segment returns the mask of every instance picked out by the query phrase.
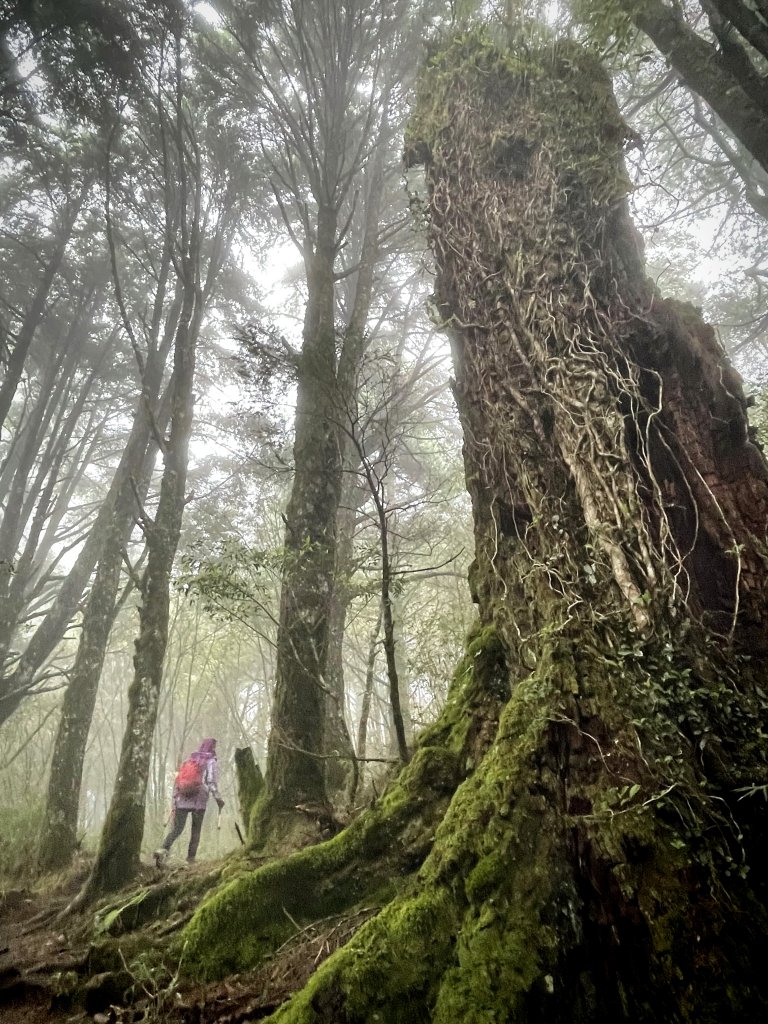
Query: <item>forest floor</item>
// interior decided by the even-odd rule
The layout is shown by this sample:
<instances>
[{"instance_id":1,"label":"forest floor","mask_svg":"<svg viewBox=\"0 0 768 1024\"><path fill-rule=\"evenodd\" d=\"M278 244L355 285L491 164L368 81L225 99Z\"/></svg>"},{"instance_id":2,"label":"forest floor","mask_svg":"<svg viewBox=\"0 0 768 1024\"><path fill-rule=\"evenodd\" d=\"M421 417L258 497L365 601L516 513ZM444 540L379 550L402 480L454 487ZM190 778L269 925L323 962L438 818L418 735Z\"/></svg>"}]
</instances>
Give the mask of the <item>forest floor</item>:
<instances>
[{"instance_id":1,"label":"forest floor","mask_svg":"<svg viewBox=\"0 0 768 1024\"><path fill-rule=\"evenodd\" d=\"M162 945L185 923L207 890L220 877L222 862L207 861L189 869L174 868L161 872L147 867L134 890L123 892L117 901L127 905L132 891L175 888L178 910L170 916L158 914L110 940L113 965L106 970L103 941L95 940L94 911L59 917L77 893L87 873L87 866L46 889L0 887L0 1020L5 1024L80 1024L91 1020L97 1024L154 1024L161 1021L176 1024L239 1024L265 1018L304 984L325 958L347 941L378 908L369 908L302 927L258 969L209 985L193 984L168 964L160 966L156 955L152 970L141 967L140 953L146 948L162 956Z\"/></svg>"},{"instance_id":2,"label":"forest floor","mask_svg":"<svg viewBox=\"0 0 768 1024\"><path fill-rule=\"evenodd\" d=\"M62 927L56 925L56 917L77 892L78 879L73 878L70 886L61 886L58 890L38 892L31 888L6 889L0 893L0 1017L4 1024L30 1024L43 1020L58 1022L89 1018L83 1012L73 1018L72 1009L61 1005L57 985L57 977L68 971L77 971L82 968L87 951L75 950Z\"/></svg>"}]
</instances>

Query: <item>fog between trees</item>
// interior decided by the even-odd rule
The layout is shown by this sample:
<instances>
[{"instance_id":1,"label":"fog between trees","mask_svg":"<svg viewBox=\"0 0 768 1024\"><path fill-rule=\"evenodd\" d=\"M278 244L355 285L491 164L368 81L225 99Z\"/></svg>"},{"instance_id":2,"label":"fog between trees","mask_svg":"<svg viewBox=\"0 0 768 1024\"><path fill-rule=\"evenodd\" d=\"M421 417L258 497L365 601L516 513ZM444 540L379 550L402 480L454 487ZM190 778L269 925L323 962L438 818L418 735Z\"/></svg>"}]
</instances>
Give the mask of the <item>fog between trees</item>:
<instances>
[{"instance_id":1,"label":"fog between trees","mask_svg":"<svg viewBox=\"0 0 768 1024\"><path fill-rule=\"evenodd\" d=\"M80 908L140 878L167 825L175 770L205 736L217 736L225 810L219 824L209 809L199 858L283 856L349 827L349 846L263 874L241 876L239 946L220 932L234 897L212 895L185 934L191 963L208 978L253 966L270 948L251 909L285 899L284 884L312 894L285 913L298 926L382 898L376 957L395 947L400 924L420 964L417 918L440 935L434 966L402 984L409 1000L436 1021L482 1003L493 1020L529 1020L546 1005L542 978L559 977L548 1020L645 1011L641 987L684 1021L684 986L700 984L700 966L680 957L681 985L665 977L655 930L661 915L680 944L695 926L677 906L651 910L644 895L676 880L696 907L704 891L739 880L731 896L742 909L762 901L763 881L746 871L763 845L756 800L767 784L759 720L764 711L765 468L754 442L765 429L765 69L768 21L760 3L546 5L372 2L71 3L0 4L0 224L0 659L0 871L29 886L75 869ZM537 967L508 957L494 999L478 996L475 975L498 955L480 948L478 920L489 892L506 905L530 898L537 926L520 925L512 942L535 947ZM376 982L354 1010L344 957L319 981L320 1017L305 1017L301 995L284 1019L370 1019ZM762 1004L758 981L745 966L747 939L724 932L718 909L700 927L712 959L730 953L742 1011ZM526 889L521 877L467 881L494 851L446 837L475 823L524 871L550 871L553 890ZM238 804L234 751L251 747L266 781L255 806ZM647 966L637 972L610 951L600 914ZM417 880L395 898L373 893L376 873ZM546 918L564 899L583 924L572 933ZM590 742L621 760L618 781L586 754ZM538 819L552 841L514 851ZM656 722L633 703L648 677ZM565 109L584 134L581 149L561 128ZM504 915L490 927L502 946L514 929ZM497 767L536 764L535 778L517 768L499 784ZM380 996L393 1021L404 994ZM608 968L621 980L594 997ZM499 110L479 94L495 81ZM625 208L642 234L646 268ZM529 720L513 698L529 691Z\"/></svg>"}]
</instances>

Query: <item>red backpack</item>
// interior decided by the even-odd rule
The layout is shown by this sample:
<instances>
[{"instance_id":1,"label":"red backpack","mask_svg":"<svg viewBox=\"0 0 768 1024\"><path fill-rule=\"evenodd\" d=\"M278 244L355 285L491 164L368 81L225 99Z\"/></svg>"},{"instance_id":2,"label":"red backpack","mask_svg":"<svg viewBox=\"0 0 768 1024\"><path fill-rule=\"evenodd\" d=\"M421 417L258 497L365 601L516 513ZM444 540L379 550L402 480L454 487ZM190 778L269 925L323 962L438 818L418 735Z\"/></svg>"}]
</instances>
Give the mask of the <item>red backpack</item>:
<instances>
[{"instance_id":1,"label":"red backpack","mask_svg":"<svg viewBox=\"0 0 768 1024\"><path fill-rule=\"evenodd\" d=\"M189 757L180 767L176 777L176 791L178 795L187 798L192 798L198 795L203 786L205 764L204 760L193 757Z\"/></svg>"}]
</instances>

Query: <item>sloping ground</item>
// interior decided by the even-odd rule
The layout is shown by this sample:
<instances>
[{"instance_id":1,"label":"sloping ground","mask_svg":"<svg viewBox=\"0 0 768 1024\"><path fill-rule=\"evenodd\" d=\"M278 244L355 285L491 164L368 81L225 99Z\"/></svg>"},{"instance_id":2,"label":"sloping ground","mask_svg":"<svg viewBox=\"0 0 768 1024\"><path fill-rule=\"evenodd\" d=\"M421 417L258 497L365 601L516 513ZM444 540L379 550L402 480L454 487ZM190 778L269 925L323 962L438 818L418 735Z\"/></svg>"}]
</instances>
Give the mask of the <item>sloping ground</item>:
<instances>
[{"instance_id":1,"label":"sloping ground","mask_svg":"<svg viewBox=\"0 0 768 1024\"><path fill-rule=\"evenodd\" d=\"M40 893L29 889L6 889L0 897L0 1019L6 1024L33 1024L44 1019L55 1022L73 1020L73 1012L66 998L61 999L60 978L82 971L88 951L71 945L66 932L56 925L55 918L75 893L81 879L75 874L70 881L55 892Z\"/></svg>"},{"instance_id":2,"label":"sloping ground","mask_svg":"<svg viewBox=\"0 0 768 1024\"><path fill-rule=\"evenodd\" d=\"M0 1020L5 1024L36 1024L44 1020L54 1024L158 1022L185 1024L233 1024L265 1018L307 982L317 967L379 910L370 906L300 928L256 970L204 986L180 978L174 939L210 888L220 879L225 864L208 862L193 869L177 869L162 873L147 868L138 885L86 914L59 918L88 874L85 866L49 890L12 889L0 895Z\"/></svg>"},{"instance_id":3,"label":"sloping ground","mask_svg":"<svg viewBox=\"0 0 768 1024\"><path fill-rule=\"evenodd\" d=\"M330 955L347 942L364 923L377 913L379 908L368 907L349 914L324 920L299 930L256 971L233 976L222 982L178 992L175 1009L163 1019L177 1020L182 1024L244 1024L267 1017L278 1008L293 994L303 987L315 971Z\"/></svg>"}]
</instances>

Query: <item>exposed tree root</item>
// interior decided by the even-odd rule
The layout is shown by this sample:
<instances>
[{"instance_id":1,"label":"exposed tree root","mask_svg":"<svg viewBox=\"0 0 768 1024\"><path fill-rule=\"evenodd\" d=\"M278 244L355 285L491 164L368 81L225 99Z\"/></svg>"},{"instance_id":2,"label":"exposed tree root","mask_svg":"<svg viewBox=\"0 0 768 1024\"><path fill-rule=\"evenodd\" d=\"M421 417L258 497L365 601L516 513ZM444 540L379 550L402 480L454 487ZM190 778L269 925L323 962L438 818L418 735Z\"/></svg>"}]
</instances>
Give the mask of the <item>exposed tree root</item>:
<instances>
[{"instance_id":1,"label":"exposed tree root","mask_svg":"<svg viewBox=\"0 0 768 1024\"><path fill-rule=\"evenodd\" d=\"M493 736L506 685L499 666L499 649L491 634L481 633L471 644L456 677L450 705L441 722L424 736L419 750L376 805L331 840L233 879L202 906L184 933L185 963L199 976L212 979L253 966L287 940L296 929L335 914L341 914L361 904L387 904L403 880L420 867L432 845L435 831L461 779L480 760Z\"/></svg>"}]
</instances>

